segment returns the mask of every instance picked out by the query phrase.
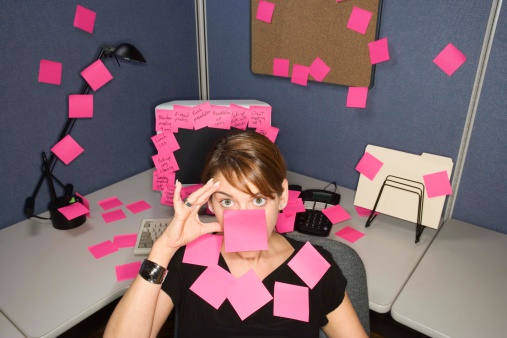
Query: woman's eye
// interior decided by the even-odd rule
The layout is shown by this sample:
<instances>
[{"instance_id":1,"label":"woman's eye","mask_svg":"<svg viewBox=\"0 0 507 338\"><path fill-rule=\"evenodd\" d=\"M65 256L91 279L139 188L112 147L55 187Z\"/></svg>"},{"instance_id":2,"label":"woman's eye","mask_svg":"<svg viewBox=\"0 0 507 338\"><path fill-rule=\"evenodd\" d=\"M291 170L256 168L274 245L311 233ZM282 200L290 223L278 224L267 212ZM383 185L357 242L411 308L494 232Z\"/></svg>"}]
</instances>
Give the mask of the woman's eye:
<instances>
[{"instance_id":1,"label":"woman's eye","mask_svg":"<svg viewBox=\"0 0 507 338\"><path fill-rule=\"evenodd\" d=\"M253 202L255 206L256 206L260 207L265 205L267 202L267 200L265 198L261 197L256 197Z\"/></svg>"},{"instance_id":2,"label":"woman's eye","mask_svg":"<svg viewBox=\"0 0 507 338\"><path fill-rule=\"evenodd\" d=\"M220 203L222 207L226 207L224 208L230 207L234 204L232 200L230 199L225 199L220 202Z\"/></svg>"}]
</instances>

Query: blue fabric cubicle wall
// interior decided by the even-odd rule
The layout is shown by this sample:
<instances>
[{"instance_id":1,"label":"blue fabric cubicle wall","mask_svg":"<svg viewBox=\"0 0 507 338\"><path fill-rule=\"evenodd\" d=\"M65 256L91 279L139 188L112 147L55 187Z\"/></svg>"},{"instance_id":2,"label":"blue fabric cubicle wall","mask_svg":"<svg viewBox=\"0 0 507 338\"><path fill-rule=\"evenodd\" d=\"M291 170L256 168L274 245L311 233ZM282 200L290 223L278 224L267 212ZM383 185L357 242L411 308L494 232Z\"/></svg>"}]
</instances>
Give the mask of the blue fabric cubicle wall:
<instances>
[{"instance_id":1,"label":"blue fabric cubicle wall","mask_svg":"<svg viewBox=\"0 0 507 338\"><path fill-rule=\"evenodd\" d=\"M31 195L40 173L42 151L50 152L67 118L68 94L78 94L82 85L81 71L95 60L102 45L116 45L125 41L135 45L143 54L148 62L144 65L120 61L120 68L113 58L103 61L113 76L113 80L94 93L94 118L77 120L71 136L85 149L84 153L67 166L61 162L57 163L54 173L64 183L73 183L76 190L84 195L152 167L151 156L156 153L150 139L154 132L154 107L161 103L176 99L195 99L199 98L194 1L162 1L150 3L132 0L114 1L65 1L61 0L39 1L19 1L9 0L3 2L0 14L1 29L0 42L2 49L0 96L2 105L2 122L0 126L0 141L2 153L2 163L0 167L1 207L0 229L25 219L22 211L25 198ZM38 82L39 63L42 58L63 63L62 85L58 86ZM73 27L74 14L78 4L97 12L93 35ZM45 182L36 201L36 213L47 210L49 198Z\"/></svg>"},{"instance_id":2,"label":"blue fabric cubicle wall","mask_svg":"<svg viewBox=\"0 0 507 338\"><path fill-rule=\"evenodd\" d=\"M507 113L507 5L503 2L488 63L484 82L472 131L470 142L455 206L453 213L453 218L479 225L495 230L507 233Z\"/></svg>"},{"instance_id":3,"label":"blue fabric cubicle wall","mask_svg":"<svg viewBox=\"0 0 507 338\"><path fill-rule=\"evenodd\" d=\"M211 99L250 98L265 101L273 106L273 125L280 128L277 143L286 157L290 170L328 181L336 180L338 184L355 189L359 175L354 169L368 143L418 154L425 152L451 157L456 162L492 1L477 0L469 1L396 1L384 0L380 28L380 38L388 37L390 60L377 65L374 86L369 92L366 110L345 108L347 88L311 82L305 87L292 84L289 79L255 75L250 72L250 1L208 0L206 4L210 89ZM449 78L431 61L450 41L467 56L467 62Z\"/></svg>"}]
</instances>

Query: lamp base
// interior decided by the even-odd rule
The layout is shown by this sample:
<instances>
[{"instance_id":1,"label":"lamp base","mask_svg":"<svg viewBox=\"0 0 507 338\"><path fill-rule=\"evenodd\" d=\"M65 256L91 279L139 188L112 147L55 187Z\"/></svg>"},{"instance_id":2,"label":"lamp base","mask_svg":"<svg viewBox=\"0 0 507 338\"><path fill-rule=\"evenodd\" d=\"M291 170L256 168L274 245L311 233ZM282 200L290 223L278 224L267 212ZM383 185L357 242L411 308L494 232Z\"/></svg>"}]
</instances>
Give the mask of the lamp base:
<instances>
[{"instance_id":1,"label":"lamp base","mask_svg":"<svg viewBox=\"0 0 507 338\"><path fill-rule=\"evenodd\" d=\"M85 223L86 219L86 214L77 217L69 221L58 209L71 204L64 198L58 199L56 207L55 208L54 203L50 202L49 207L50 217L54 228L58 230L68 230L76 228ZM77 196L72 196L76 202L82 202L81 198Z\"/></svg>"}]
</instances>

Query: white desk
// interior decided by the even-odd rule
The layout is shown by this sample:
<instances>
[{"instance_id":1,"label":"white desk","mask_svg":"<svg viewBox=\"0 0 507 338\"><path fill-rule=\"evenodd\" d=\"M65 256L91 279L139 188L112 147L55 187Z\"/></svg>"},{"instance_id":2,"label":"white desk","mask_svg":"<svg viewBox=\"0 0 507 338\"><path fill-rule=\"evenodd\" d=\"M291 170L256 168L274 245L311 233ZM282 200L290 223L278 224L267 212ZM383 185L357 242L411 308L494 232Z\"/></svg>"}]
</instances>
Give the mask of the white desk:
<instances>
[{"instance_id":1,"label":"white desk","mask_svg":"<svg viewBox=\"0 0 507 338\"><path fill-rule=\"evenodd\" d=\"M393 318L399 322L432 337L505 337L507 333L507 235L452 219L445 222L432 244L395 302L392 311Z\"/></svg>"},{"instance_id":2,"label":"white desk","mask_svg":"<svg viewBox=\"0 0 507 338\"><path fill-rule=\"evenodd\" d=\"M25 336L15 327L13 323L9 321L9 320L4 314L0 312L0 337L11 338L25 338Z\"/></svg>"},{"instance_id":3,"label":"white desk","mask_svg":"<svg viewBox=\"0 0 507 338\"><path fill-rule=\"evenodd\" d=\"M363 261L366 270L368 286L369 302L370 309L379 313L385 313L389 312L394 301L417 265L438 231L431 228L424 228L419 242L415 245L415 224L385 215L378 215L368 229L364 227L367 217L359 217L353 205L355 191L339 187L338 191L341 195L340 205L352 216L350 220L334 224L329 238L345 243L354 248ZM289 184L299 184L305 189L317 188L322 189L329 183L313 179L305 176L288 172ZM352 244L333 234L347 225L365 234L361 239Z\"/></svg>"}]
</instances>

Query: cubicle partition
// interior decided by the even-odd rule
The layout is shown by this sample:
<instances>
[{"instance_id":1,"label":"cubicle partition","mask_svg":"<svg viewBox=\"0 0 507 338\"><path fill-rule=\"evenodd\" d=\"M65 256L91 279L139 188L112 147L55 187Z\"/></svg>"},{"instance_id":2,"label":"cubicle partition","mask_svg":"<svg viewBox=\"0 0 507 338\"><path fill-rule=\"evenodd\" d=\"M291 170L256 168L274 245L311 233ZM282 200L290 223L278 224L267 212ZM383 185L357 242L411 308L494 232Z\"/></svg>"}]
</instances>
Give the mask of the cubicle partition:
<instances>
[{"instance_id":1,"label":"cubicle partition","mask_svg":"<svg viewBox=\"0 0 507 338\"><path fill-rule=\"evenodd\" d=\"M359 175L354 168L364 152L366 145L371 144L417 154L424 152L450 157L457 163L471 101L474 96L474 83L486 34L491 8L497 5L497 1L413 1L407 2L383 1L379 38L388 38L390 61L377 64L374 87L369 90L366 109L346 108L347 87L311 82L304 86L291 83L290 78L255 75L250 71L250 1L208 0L206 6L210 99L249 98L268 102L273 108L272 124L280 129L277 142L285 156L290 170L326 181L334 181L343 186L355 189ZM472 202L474 192L465 187L457 197L458 203L454 217L459 219L461 214L469 222L505 231L505 208L496 208L495 212L485 217L482 210L473 210L476 201ZM467 61L451 76L447 75L433 63L433 59L450 42L466 55ZM496 157L487 164L495 165L488 172L498 169L498 175L481 174L487 184L474 186L472 190L480 189L482 198L481 204L485 204L502 193L488 194L492 190L498 189L494 178L502 177L506 166L505 156ZM505 148L504 135L488 142L489 131L479 129L473 137L472 151L486 156L492 146L500 154ZM500 85L491 89L485 88L491 102L479 110L495 109L500 121L505 103L506 92ZM505 54L505 44L499 41L497 61L492 60L493 67L506 69L500 56ZM474 159L474 155L464 166L471 166L475 178ZM488 77L487 82L503 76L494 68L495 77ZM503 124L490 121L497 133ZM460 197L466 202L460 207Z\"/></svg>"},{"instance_id":2,"label":"cubicle partition","mask_svg":"<svg viewBox=\"0 0 507 338\"><path fill-rule=\"evenodd\" d=\"M140 64L120 61L120 68L113 57L103 61L114 78L94 93L94 118L77 120L71 135L84 149L84 153L67 166L61 162L57 163L53 174L64 183L72 183L78 192L86 194L153 167L151 156L156 153L150 138L154 133L154 109L158 104L175 99L199 99L195 15L194 1L167 1L148 3L130 0L116 1L3 1L0 17L2 32L0 39L2 50L0 97L2 104L2 122L0 126L0 141L2 153L2 163L0 167L1 207L0 229L24 220L23 205L26 197L31 195L41 173L41 152L50 153L50 148L55 144L68 116L68 95L79 93L84 80L79 73L95 61L102 45L115 46L125 41L137 47L148 63ZM62 77L60 86L38 82L39 62L44 59L62 63ZM93 32L89 33L72 25L78 4L96 13ZM44 183L35 203L35 214L47 210L49 198L46 182Z\"/></svg>"}]
</instances>

